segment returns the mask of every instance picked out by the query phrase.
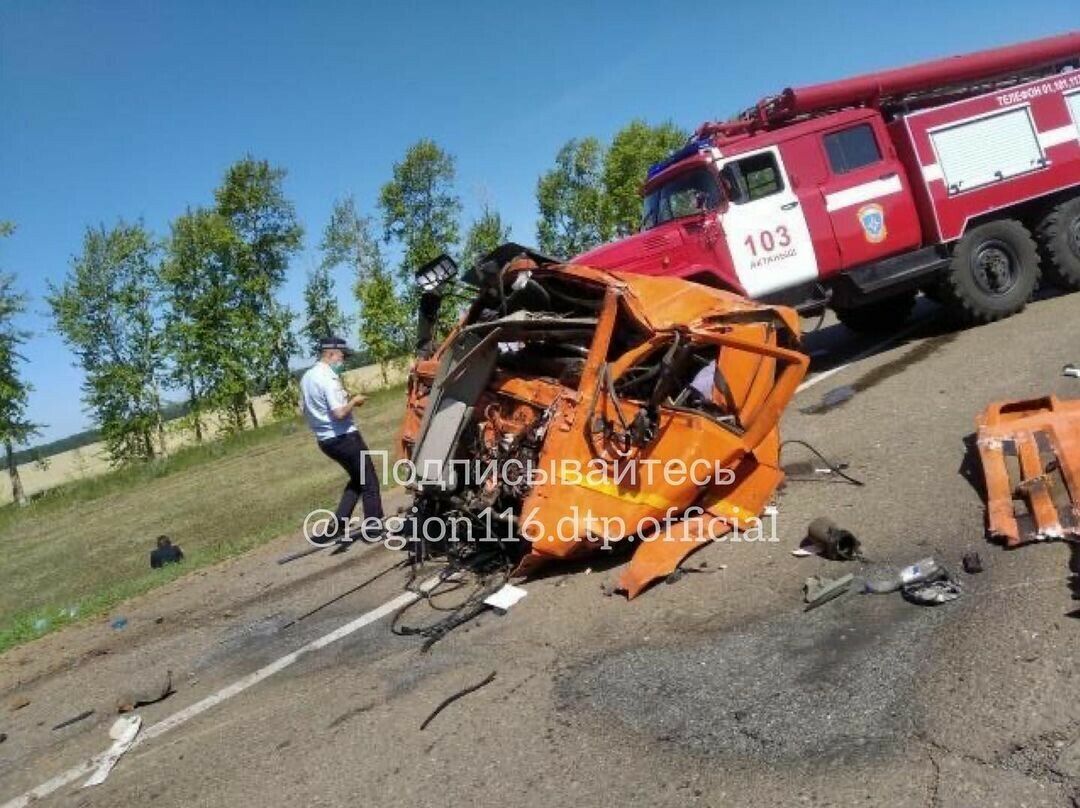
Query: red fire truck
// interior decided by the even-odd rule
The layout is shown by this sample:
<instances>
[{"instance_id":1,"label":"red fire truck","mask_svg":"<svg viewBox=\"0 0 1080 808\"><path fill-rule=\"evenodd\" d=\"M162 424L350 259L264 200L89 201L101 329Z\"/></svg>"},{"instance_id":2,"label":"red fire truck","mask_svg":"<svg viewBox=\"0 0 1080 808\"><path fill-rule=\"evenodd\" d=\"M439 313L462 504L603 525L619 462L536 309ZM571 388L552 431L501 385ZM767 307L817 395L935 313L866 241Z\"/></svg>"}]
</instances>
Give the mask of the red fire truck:
<instances>
[{"instance_id":1,"label":"red fire truck","mask_svg":"<svg viewBox=\"0 0 1080 808\"><path fill-rule=\"evenodd\" d=\"M1022 310L1041 279L1068 289L1080 289L1080 31L1036 41L783 92L764 99L730 122L702 124L683 149L652 168L643 189L644 213L641 233L580 255L573 262L595 267L684 277L760 299L797 305L829 304L844 323L857 330L895 329L909 314L919 290L946 305L968 324L994 321Z\"/></svg>"}]
</instances>

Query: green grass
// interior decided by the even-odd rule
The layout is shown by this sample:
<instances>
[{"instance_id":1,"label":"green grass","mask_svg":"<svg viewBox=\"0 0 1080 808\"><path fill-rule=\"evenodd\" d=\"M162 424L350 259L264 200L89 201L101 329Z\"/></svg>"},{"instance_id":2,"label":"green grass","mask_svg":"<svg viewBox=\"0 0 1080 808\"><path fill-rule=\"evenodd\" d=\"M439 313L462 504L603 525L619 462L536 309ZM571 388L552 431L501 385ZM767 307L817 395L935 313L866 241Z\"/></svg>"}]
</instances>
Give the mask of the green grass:
<instances>
[{"instance_id":1,"label":"green grass","mask_svg":"<svg viewBox=\"0 0 1080 808\"><path fill-rule=\"evenodd\" d=\"M186 448L167 458L63 485L35 498L28 507L0 507L0 652L62 626L110 612L124 601L199 568L233 557L277 536L300 530L304 516L316 507L333 507L345 479L342 470L320 452L303 422L288 419L211 443ZM403 407L402 386L371 394L359 417L360 428L372 450L392 450ZM185 563L150 571L148 558L156 535L167 533L185 551Z\"/></svg>"}]
</instances>

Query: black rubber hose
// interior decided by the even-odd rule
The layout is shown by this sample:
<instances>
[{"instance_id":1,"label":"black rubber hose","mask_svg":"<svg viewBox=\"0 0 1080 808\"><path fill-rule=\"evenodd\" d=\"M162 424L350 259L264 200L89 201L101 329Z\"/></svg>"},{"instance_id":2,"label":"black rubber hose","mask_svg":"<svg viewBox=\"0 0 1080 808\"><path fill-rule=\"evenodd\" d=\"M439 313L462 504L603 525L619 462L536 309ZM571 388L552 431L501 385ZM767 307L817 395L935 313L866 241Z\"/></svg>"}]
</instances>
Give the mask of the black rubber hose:
<instances>
[{"instance_id":1,"label":"black rubber hose","mask_svg":"<svg viewBox=\"0 0 1080 808\"><path fill-rule=\"evenodd\" d=\"M781 443L778 452L781 457L784 446L791 444L795 444L803 446L815 455L835 474L852 484L861 487L866 484L862 481L857 479L845 473L808 442L796 439L789 439Z\"/></svg>"},{"instance_id":2,"label":"black rubber hose","mask_svg":"<svg viewBox=\"0 0 1080 808\"><path fill-rule=\"evenodd\" d=\"M469 686L446 698L433 710L420 726L422 732L440 712L452 703L461 698L491 683L496 677L496 672L492 671L485 679L476 684Z\"/></svg>"}]
</instances>

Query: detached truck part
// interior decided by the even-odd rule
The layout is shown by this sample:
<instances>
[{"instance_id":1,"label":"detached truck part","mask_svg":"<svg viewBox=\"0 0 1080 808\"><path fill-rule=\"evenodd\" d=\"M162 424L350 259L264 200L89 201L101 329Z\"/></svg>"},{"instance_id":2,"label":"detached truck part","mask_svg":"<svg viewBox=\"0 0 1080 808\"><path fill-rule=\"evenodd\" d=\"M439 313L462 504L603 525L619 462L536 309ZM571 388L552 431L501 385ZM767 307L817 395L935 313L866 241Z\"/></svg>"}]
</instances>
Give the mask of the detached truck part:
<instances>
[{"instance_id":1,"label":"detached truck part","mask_svg":"<svg viewBox=\"0 0 1080 808\"><path fill-rule=\"evenodd\" d=\"M702 124L683 149L651 168L645 186L642 232L575 257L574 264L647 274L681 277L767 301L801 305L829 304L844 323L857 330L890 330L905 320L920 288L969 323L991 322L1021 311L1042 277L1070 291L1080 286L1080 32L784 92L764 99L730 122Z\"/></svg>"}]
</instances>

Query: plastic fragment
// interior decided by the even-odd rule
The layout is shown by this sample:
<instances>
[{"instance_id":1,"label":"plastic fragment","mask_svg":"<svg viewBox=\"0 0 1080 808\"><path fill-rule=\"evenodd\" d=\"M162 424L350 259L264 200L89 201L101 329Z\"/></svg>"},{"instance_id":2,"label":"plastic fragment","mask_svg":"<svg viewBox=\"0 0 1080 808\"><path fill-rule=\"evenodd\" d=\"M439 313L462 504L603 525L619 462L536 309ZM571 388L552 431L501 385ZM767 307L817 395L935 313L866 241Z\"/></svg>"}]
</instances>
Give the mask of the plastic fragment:
<instances>
[{"instance_id":1,"label":"plastic fragment","mask_svg":"<svg viewBox=\"0 0 1080 808\"><path fill-rule=\"evenodd\" d=\"M142 718L138 714L118 719L112 726L109 733L114 742L110 748L102 757L98 767L88 780L83 784L83 788L95 786L104 782L121 757L134 743L142 724Z\"/></svg>"},{"instance_id":2,"label":"plastic fragment","mask_svg":"<svg viewBox=\"0 0 1080 808\"><path fill-rule=\"evenodd\" d=\"M812 576L806 579L803 589L806 603L805 612L813 609L845 593L850 587L854 579L853 574L848 574L837 579L831 579Z\"/></svg>"},{"instance_id":3,"label":"plastic fragment","mask_svg":"<svg viewBox=\"0 0 1080 808\"><path fill-rule=\"evenodd\" d=\"M947 577L932 581L925 581L904 586L901 593L905 599L916 604L933 606L952 601L960 597L962 590L960 583Z\"/></svg>"},{"instance_id":4,"label":"plastic fragment","mask_svg":"<svg viewBox=\"0 0 1080 808\"><path fill-rule=\"evenodd\" d=\"M499 611L505 612L526 596L528 590L509 584L504 584L500 589L485 598L483 602Z\"/></svg>"}]
</instances>

